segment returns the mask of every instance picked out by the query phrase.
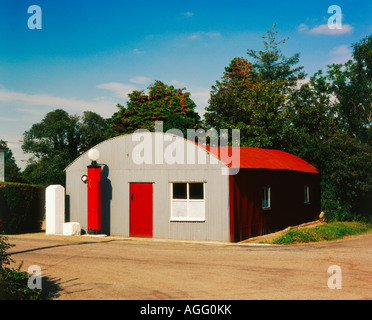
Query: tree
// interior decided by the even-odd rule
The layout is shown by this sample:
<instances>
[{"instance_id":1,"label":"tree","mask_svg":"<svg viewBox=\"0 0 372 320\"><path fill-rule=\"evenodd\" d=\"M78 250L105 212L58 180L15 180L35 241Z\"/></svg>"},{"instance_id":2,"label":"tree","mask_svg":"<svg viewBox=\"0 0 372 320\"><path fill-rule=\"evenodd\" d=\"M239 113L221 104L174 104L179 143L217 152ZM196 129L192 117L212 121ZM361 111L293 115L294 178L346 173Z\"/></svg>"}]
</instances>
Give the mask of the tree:
<instances>
[{"instance_id":1,"label":"tree","mask_svg":"<svg viewBox=\"0 0 372 320\"><path fill-rule=\"evenodd\" d=\"M47 158L52 159L57 155L61 155L65 157L67 162L69 162L76 158L79 154L79 149L78 149L80 137L78 133L79 131L79 117L77 116L70 115L65 111L61 109L58 109L54 111L47 113L41 122L33 125L30 130L24 133L24 139L22 147L23 151L27 153L33 153L37 159Z\"/></svg>"},{"instance_id":2,"label":"tree","mask_svg":"<svg viewBox=\"0 0 372 320\"><path fill-rule=\"evenodd\" d=\"M299 53L294 54L292 57L286 58L281 52L279 45L284 43L289 39L288 37L282 40L276 42L276 36L278 32L275 30L276 24L275 22L271 29L267 31L266 35L261 37L268 40L263 42L265 50L258 52L250 49L246 52L256 62L253 62L253 67L255 71L255 77L257 82L267 81L271 83L280 79L285 80L283 88L296 85L298 80L304 79L305 73L302 72L303 66L293 68L291 67L299 63Z\"/></svg>"},{"instance_id":3,"label":"tree","mask_svg":"<svg viewBox=\"0 0 372 320\"><path fill-rule=\"evenodd\" d=\"M84 111L79 130L80 137L79 148L79 154L89 150L93 146L109 138L108 130L109 128L109 121L103 118L99 115L91 111Z\"/></svg>"},{"instance_id":4,"label":"tree","mask_svg":"<svg viewBox=\"0 0 372 320\"><path fill-rule=\"evenodd\" d=\"M321 80L327 83L327 92L335 97L335 106L340 122L343 126L344 131L350 136L358 139L363 142L372 143L371 125L372 123L372 68L372 34L353 45L353 60L350 60L344 64L334 64L328 67L327 74L318 76Z\"/></svg>"},{"instance_id":5,"label":"tree","mask_svg":"<svg viewBox=\"0 0 372 320\"><path fill-rule=\"evenodd\" d=\"M314 165L319 171L321 176L322 208L326 213L326 218L339 220L352 219L359 215L368 216L370 206L372 178L370 173L372 169L371 147L350 136L345 132L329 95L321 89L323 85L321 79L312 78L311 84L306 84L292 94L290 101L286 106L287 117L291 119L292 134L291 148L290 152Z\"/></svg>"},{"instance_id":6,"label":"tree","mask_svg":"<svg viewBox=\"0 0 372 320\"><path fill-rule=\"evenodd\" d=\"M322 209L326 211L328 218L339 219L352 219L358 216L369 216L372 205L372 148L370 140L371 116L371 79L368 73L368 54L371 50L371 41L369 37L354 45L354 58L343 65L330 65L325 75L320 71L314 74L309 84L302 85L300 89L292 91L285 106L287 115L293 128L292 152L316 166L321 174L322 200Z\"/></svg>"},{"instance_id":7,"label":"tree","mask_svg":"<svg viewBox=\"0 0 372 320\"><path fill-rule=\"evenodd\" d=\"M106 120L93 112L85 112L82 118L76 115L70 115L65 111L61 109L47 113L41 122L36 124L32 125L31 129L24 133L24 141L22 147L23 151L34 154L34 158L29 159L28 164L24 171L24 175L30 182L44 185L54 183L65 185L65 175L63 169L76 158L81 154L98 143L106 139L108 135L107 130L108 124Z\"/></svg>"},{"instance_id":8,"label":"tree","mask_svg":"<svg viewBox=\"0 0 372 320\"><path fill-rule=\"evenodd\" d=\"M164 131L172 128L179 129L185 134L187 129L196 129L200 124L200 116L195 110L196 106L190 97L190 93L183 91L186 89L177 89L171 85L169 86L160 81L155 81L154 85L150 85L148 94L136 90L129 94L129 100L126 107L118 105L119 111L114 114L111 120L111 126L109 130L111 136L115 136L133 132L138 129L147 129L154 132L154 121L164 121Z\"/></svg>"},{"instance_id":9,"label":"tree","mask_svg":"<svg viewBox=\"0 0 372 320\"><path fill-rule=\"evenodd\" d=\"M217 130L224 129L240 129L240 142L242 146L273 148L281 149L285 150L288 147L287 138L291 129L284 116L282 109L285 99L282 89L285 83L285 79L276 79L272 81L259 81L253 65L243 58L234 58L226 69L221 81L217 81L216 85L212 86L211 96L209 105L204 116L206 125Z\"/></svg>"},{"instance_id":10,"label":"tree","mask_svg":"<svg viewBox=\"0 0 372 320\"><path fill-rule=\"evenodd\" d=\"M298 53L289 58L284 57L278 45L285 43L288 38L280 41L276 41L277 32L274 24L264 37L264 50L257 52L253 50L247 50L247 55L253 59L252 63L244 58L234 58L226 69L221 81L217 81L212 87L210 103L204 116L206 125L215 129L240 129L241 145L246 146L270 148L289 150L292 132L292 127L289 122L284 111L287 95L296 84L298 80L303 79L305 75L302 71L303 66L293 67L300 61Z\"/></svg>"}]
</instances>

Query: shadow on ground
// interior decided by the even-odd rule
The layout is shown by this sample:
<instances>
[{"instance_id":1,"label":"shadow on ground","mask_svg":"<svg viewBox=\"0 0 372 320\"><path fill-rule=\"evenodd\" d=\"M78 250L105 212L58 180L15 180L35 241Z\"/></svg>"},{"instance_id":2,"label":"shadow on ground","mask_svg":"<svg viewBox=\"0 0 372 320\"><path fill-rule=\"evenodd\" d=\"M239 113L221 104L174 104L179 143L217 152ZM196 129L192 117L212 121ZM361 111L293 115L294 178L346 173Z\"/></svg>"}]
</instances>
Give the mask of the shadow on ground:
<instances>
[{"instance_id":1,"label":"shadow on ground","mask_svg":"<svg viewBox=\"0 0 372 320\"><path fill-rule=\"evenodd\" d=\"M43 276L42 279L42 298L46 300L52 300L59 297L60 296L59 292L63 290L61 286L61 279L59 278L55 278L48 276Z\"/></svg>"}]
</instances>

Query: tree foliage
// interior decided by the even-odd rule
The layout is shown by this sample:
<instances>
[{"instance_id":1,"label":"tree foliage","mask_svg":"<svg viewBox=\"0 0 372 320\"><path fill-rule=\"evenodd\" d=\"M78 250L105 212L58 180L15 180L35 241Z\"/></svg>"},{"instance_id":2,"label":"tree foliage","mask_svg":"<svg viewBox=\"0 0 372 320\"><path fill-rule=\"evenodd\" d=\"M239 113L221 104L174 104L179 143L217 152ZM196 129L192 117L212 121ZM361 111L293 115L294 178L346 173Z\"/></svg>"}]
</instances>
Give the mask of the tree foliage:
<instances>
[{"instance_id":1,"label":"tree foliage","mask_svg":"<svg viewBox=\"0 0 372 320\"><path fill-rule=\"evenodd\" d=\"M330 218L342 220L371 215L372 199L372 175L371 114L371 101L372 93L369 60L372 50L371 35L353 46L354 50L353 54L354 58L342 65L336 64L329 66L325 74L321 71L315 73L310 82L291 92L286 105L287 116L291 122L294 134L292 138L293 153L301 157L315 165L321 173L322 195L322 206Z\"/></svg>"},{"instance_id":2,"label":"tree foliage","mask_svg":"<svg viewBox=\"0 0 372 320\"><path fill-rule=\"evenodd\" d=\"M328 218L342 220L371 215L372 199L372 146L371 141L372 95L372 35L353 45L353 59L342 65L330 65L325 73L318 71L311 77L309 82L302 84L298 81L304 79L303 66L297 66L299 59L299 53L287 59L281 52L279 45L284 44L287 39L276 41L275 24L264 37L264 51L247 50L248 55L253 58L252 62L244 58L234 58L226 69L223 78L212 87L210 102L205 114L205 124L216 129L240 129L241 145L278 149L295 154L317 167L321 175L322 199L322 207L327 213Z\"/></svg>"},{"instance_id":3,"label":"tree foliage","mask_svg":"<svg viewBox=\"0 0 372 320\"><path fill-rule=\"evenodd\" d=\"M305 78L305 73L302 71L304 67L303 66L293 67L299 63L299 52L288 58L283 55L278 45L284 44L289 38L286 38L279 41L276 40L277 31L275 30L276 24L275 22L271 29L268 30L266 35L262 36L263 39L268 39L264 41L264 50L256 51L251 49L247 50L247 54L254 60L253 65L256 81L261 82L266 81L271 83L280 79L285 81L285 85L284 87L296 85L298 80Z\"/></svg>"},{"instance_id":4,"label":"tree foliage","mask_svg":"<svg viewBox=\"0 0 372 320\"><path fill-rule=\"evenodd\" d=\"M299 60L299 53L287 59L282 53L279 45L284 43L287 39L276 41L275 23L263 38L265 50L257 52L253 50L247 50L248 55L254 59L252 63L243 57L233 59L225 71L221 81L217 81L212 87L210 103L206 110L205 117L206 125L215 129L241 129L241 145L255 147L273 148L285 150L289 150L289 137L292 129L283 111L286 100L286 94L289 90L298 80L304 78L303 66L295 67Z\"/></svg>"},{"instance_id":5,"label":"tree foliage","mask_svg":"<svg viewBox=\"0 0 372 320\"><path fill-rule=\"evenodd\" d=\"M149 91L148 94L136 90L129 94L129 100L126 107L118 105L119 111L114 114L111 121L110 135L115 136L133 132L138 129L146 129L154 132L154 121L164 121L164 131L172 128L179 129L185 133L187 129L197 128L200 124L200 115L195 111L196 105L191 99L189 92L184 92L184 89L177 89L171 85L167 85L160 81L154 81L156 82L148 87Z\"/></svg>"},{"instance_id":6,"label":"tree foliage","mask_svg":"<svg viewBox=\"0 0 372 320\"><path fill-rule=\"evenodd\" d=\"M81 154L108 137L107 129L108 127L108 122L96 113L89 111L84 112L83 117L75 115L70 115L65 111L61 109L47 113L41 122L32 125L31 129L24 133L24 141L22 147L23 151L34 154L34 157L29 160L28 164L23 173L29 182L37 184L47 184L56 183L64 185L65 179L64 168Z\"/></svg>"},{"instance_id":7,"label":"tree foliage","mask_svg":"<svg viewBox=\"0 0 372 320\"><path fill-rule=\"evenodd\" d=\"M216 129L241 129L241 146L264 147L285 147L285 142L286 131L290 129L285 123L281 107L283 105L285 98L281 91L283 84L283 80L279 79L272 82L264 81L256 81L253 65L243 58L235 58L226 69L221 81L217 81L216 85L212 86L211 96L209 105L204 116L207 125Z\"/></svg>"}]
</instances>

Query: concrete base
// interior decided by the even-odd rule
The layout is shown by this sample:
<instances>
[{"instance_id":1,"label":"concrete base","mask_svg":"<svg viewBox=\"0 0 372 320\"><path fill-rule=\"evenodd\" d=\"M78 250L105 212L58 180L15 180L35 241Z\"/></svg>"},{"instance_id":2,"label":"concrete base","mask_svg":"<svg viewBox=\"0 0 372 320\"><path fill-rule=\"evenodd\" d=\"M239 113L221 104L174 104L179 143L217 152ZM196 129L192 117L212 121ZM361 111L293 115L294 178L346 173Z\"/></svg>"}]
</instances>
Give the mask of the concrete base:
<instances>
[{"instance_id":1,"label":"concrete base","mask_svg":"<svg viewBox=\"0 0 372 320\"><path fill-rule=\"evenodd\" d=\"M105 234L85 234L81 236L94 237L107 237L107 235Z\"/></svg>"},{"instance_id":2,"label":"concrete base","mask_svg":"<svg viewBox=\"0 0 372 320\"><path fill-rule=\"evenodd\" d=\"M74 222L68 222L63 224L63 235L73 236L80 235L81 235L81 227L80 223Z\"/></svg>"}]
</instances>

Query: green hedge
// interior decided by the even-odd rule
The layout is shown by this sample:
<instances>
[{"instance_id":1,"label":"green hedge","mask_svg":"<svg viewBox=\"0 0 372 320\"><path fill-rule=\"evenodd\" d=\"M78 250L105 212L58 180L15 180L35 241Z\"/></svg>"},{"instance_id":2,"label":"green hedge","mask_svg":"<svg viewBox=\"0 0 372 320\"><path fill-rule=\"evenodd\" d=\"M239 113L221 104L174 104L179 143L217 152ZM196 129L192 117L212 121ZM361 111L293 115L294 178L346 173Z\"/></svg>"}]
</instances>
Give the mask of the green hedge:
<instances>
[{"instance_id":1,"label":"green hedge","mask_svg":"<svg viewBox=\"0 0 372 320\"><path fill-rule=\"evenodd\" d=\"M41 230L41 226L45 213L45 189L41 186L17 183L3 182L5 183L0 183L0 231L2 231L6 234L12 234L32 232L36 232Z\"/></svg>"}]
</instances>

